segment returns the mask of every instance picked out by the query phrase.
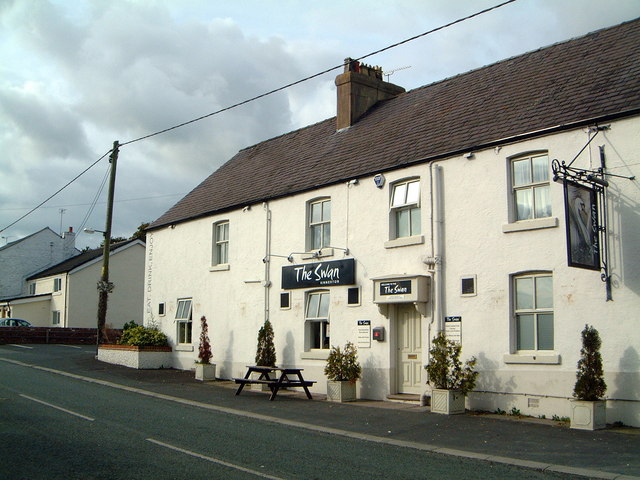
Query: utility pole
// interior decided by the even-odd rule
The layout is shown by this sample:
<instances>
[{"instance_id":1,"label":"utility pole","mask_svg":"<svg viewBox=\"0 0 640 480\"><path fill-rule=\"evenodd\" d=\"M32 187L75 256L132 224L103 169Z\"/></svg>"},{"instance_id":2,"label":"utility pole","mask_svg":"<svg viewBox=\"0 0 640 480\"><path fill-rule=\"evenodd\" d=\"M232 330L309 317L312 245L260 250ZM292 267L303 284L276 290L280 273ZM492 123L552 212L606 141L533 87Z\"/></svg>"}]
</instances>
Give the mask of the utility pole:
<instances>
[{"instance_id":1,"label":"utility pole","mask_svg":"<svg viewBox=\"0 0 640 480\"><path fill-rule=\"evenodd\" d=\"M98 345L102 343L106 338L106 319L108 295L113 289L113 285L109 280L109 259L113 209L116 173L116 169L119 150L119 142L114 140L113 147L109 160L111 164L107 206L106 226L104 233L103 260L101 278L98 283L99 299L98 305L97 340Z\"/></svg>"}]
</instances>

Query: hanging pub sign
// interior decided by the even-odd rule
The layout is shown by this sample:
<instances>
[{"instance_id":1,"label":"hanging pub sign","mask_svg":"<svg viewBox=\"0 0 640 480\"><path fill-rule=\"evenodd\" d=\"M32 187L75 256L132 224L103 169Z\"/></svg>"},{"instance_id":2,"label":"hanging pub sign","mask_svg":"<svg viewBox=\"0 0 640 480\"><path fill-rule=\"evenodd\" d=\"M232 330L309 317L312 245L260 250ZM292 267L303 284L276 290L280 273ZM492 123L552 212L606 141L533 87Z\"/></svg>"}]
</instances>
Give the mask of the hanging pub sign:
<instances>
[{"instance_id":1,"label":"hanging pub sign","mask_svg":"<svg viewBox=\"0 0 640 480\"><path fill-rule=\"evenodd\" d=\"M580 184L565 180L564 185L565 212L568 260L568 265L573 267L596 270L600 270L600 250L597 196L594 189Z\"/></svg>"},{"instance_id":2,"label":"hanging pub sign","mask_svg":"<svg viewBox=\"0 0 640 480\"><path fill-rule=\"evenodd\" d=\"M344 259L333 261L321 262L304 264L300 265L286 266L282 267L282 289L310 288L314 287L344 285L353 285L355 282L355 259Z\"/></svg>"}]
</instances>

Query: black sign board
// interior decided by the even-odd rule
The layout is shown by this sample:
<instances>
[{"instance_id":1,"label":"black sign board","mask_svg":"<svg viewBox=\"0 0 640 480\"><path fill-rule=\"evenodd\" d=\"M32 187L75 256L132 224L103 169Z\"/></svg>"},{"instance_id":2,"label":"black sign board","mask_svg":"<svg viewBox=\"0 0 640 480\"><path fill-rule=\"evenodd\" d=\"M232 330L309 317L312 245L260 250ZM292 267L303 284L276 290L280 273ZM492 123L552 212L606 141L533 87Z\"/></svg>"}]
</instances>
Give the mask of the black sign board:
<instances>
[{"instance_id":1,"label":"black sign board","mask_svg":"<svg viewBox=\"0 0 640 480\"><path fill-rule=\"evenodd\" d=\"M329 261L290 266L284 266L282 269L282 289L310 288L315 287L343 285L353 285L355 282L355 259L345 259L343 260Z\"/></svg>"},{"instance_id":2,"label":"black sign board","mask_svg":"<svg viewBox=\"0 0 640 480\"><path fill-rule=\"evenodd\" d=\"M596 194L593 188L581 185L565 180L564 185L568 262L568 266L596 270L600 270L600 255L598 209Z\"/></svg>"},{"instance_id":3,"label":"black sign board","mask_svg":"<svg viewBox=\"0 0 640 480\"><path fill-rule=\"evenodd\" d=\"M412 284L411 280L399 280L401 281L396 281L380 282L380 296L397 295L403 295L412 293Z\"/></svg>"}]
</instances>

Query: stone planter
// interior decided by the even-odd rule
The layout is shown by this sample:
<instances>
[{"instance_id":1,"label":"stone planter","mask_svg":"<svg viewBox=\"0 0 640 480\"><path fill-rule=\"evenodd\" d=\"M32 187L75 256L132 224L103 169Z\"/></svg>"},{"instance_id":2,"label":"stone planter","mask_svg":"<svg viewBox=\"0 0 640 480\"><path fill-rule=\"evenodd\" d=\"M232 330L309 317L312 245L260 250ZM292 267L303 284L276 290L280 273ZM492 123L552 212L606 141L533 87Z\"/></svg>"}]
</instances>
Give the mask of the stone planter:
<instances>
[{"instance_id":1,"label":"stone planter","mask_svg":"<svg viewBox=\"0 0 640 480\"><path fill-rule=\"evenodd\" d=\"M594 401L571 400L571 407L570 428L574 429L589 430L594 430L601 429L606 427L606 400Z\"/></svg>"},{"instance_id":2,"label":"stone planter","mask_svg":"<svg viewBox=\"0 0 640 480\"><path fill-rule=\"evenodd\" d=\"M435 389L434 387L431 394L431 413L448 414L461 414L465 413L465 396L458 390Z\"/></svg>"},{"instance_id":3,"label":"stone planter","mask_svg":"<svg viewBox=\"0 0 640 480\"><path fill-rule=\"evenodd\" d=\"M203 381L214 381L216 378L216 364L208 364L196 363L195 372L195 376L196 380Z\"/></svg>"},{"instance_id":4,"label":"stone planter","mask_svg":"<svg viewBox=\"0 0 640 480\"><path fill-rule=\"evenodd\" d=\"M172 368L171 347L141 347L125 345L101 345L98 349L98 354L97 359L103 362L125 366L138 369L149 369Z\"/></svg>"},{"instance_id":5,"label":"stone planter","mask_svg":"<svg viewBox=\"0 0 640 480\"><path fill-rule=\"evenodd\" d=\"M348 402L356 400L356 381L327 381L327 400L335 402Z\"/></svg>"}]
</instances>

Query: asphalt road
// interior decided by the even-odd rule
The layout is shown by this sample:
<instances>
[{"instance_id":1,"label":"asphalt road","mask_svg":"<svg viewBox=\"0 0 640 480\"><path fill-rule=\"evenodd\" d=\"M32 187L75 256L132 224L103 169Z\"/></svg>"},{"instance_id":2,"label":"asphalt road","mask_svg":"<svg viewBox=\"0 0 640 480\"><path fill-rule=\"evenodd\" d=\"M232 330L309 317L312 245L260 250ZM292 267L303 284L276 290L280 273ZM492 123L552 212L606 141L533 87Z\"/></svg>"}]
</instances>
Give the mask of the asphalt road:
<instances>
[{"instance_id":1,"label":"asphalt road","mask_svg":"<svg viewBox=\"0 0 640 480\"><path fill-rule=\"evenodd\" d=\"M0 479L217 479L245 479L260 478L283 479L489 479L544 479L569 477L469 459L452 457L354 438L349 438L204 408L196 404L180 403L167 399L152 397L112 385L99 384L34 368L26 364L46 365L47 356L79 355L79 350L57 346L35 346L29 350L7 345L0 347ZM92 347L82 347L82 354L94 355Z\"/></svg>"}]
</instances>

